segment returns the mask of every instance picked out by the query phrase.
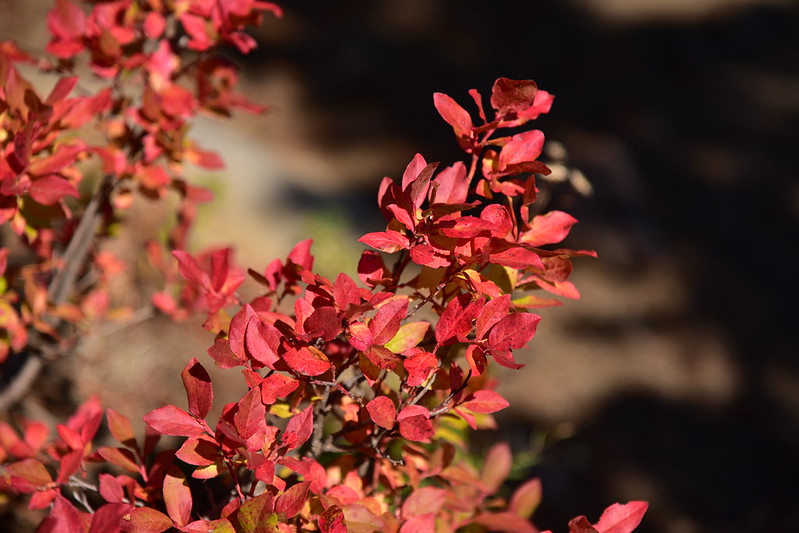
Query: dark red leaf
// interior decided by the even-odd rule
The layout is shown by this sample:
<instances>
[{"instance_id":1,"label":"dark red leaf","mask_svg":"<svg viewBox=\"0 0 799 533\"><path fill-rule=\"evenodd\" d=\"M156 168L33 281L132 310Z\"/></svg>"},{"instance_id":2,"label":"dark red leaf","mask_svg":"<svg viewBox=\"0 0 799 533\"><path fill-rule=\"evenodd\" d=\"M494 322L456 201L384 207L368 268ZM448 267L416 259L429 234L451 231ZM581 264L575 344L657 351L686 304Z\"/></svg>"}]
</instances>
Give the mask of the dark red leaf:
<instances>
[{"instance_id":1,"label":"dark red leaf","mask_svg":"<svg viewBox=\"0 0 799 533\"><path fill-rule=\"evenodd\" d=\"M536 84L531 80L514 80L502 77L496 80L492 89L492 94L490 99L491 105L497 112L498 116L502 116L511 113L517 114L524 111L533 105L538 88Z\"/></svg>"},{"instance_id":2,"label":"dark red leaf","mask_svg":"<svg viewBox=\"0 0 799 533\"><path fill-rule=\"evenodd\" d=\"M318 523L321 533L347 533L347 528L344 519L344 515L340 507L331 504L318 518Z\"/></svg>"},{"instance_id":3,"label":"dark red leaf","mask_svg":"<svg viewBox=\"0 0 799 533\"><path fill-rule=\"evenodd\" d=\"M414 263L432 268L442 268L447 267L452 263L452 259L445 255L440 254L435 248L427 244L414 245L410 250L410 256Z\"/></svg>"},{"instance_id":4,"label":"dark red leaf","mask_svg":"<svg viewBox=\"0 0 799 533\"><path fill-rule=\"evenodd\" d=\"M392 400L385 396L377 396L366 405L366 408L372 420L378 425L386 429L391 429L395 422L397 414L396 409Z\"/></svg>"},{"instance_id":5,"label":"dark red leaf","mask_svg":"<svg viewBox=\"0 0 799 533\"><path fill-rule=\"evenodd\" d=\"M189 413L199 418L204 419L208 414L212 406L213 400L213 390L211 380L209 375L196 358L192 358L187 364L181 374L188 401Z\"/></svg>"},{"instance_id":6,"label":"dark red leaf","mask_svg":"<svg viewBox=\"0 0 799 533\"><path fill-rule=\"evenodd\" d=\"M342 326L341 319L336 309L331 306L323 306L315 309L311 315L304 321L304 328L308 339L320 337L325 341L330 341L336 338L342 331Z\"/></svg>"},{"instance_id":7,"label":"dark red leaf","mask_svg":"<svg viewBox=\"0 0 799 533\"><path fill-rule=\"evenodd\" d=\"M168 405L156 409L145 415L142 420L151 427L162 434L189 437L204 434L204 426L189 414L176 406Z\"/></svg>"},{"instance_id":8,"label":"dark red leaf","mask_svg":"<svg viewBox=\"0 0 799 533\"><path fill-rule=\"evenodd\" d=\"M354 280L345 273L340 273L336 279L333 292L335 302L341 311L346 311L350 305L358 305L361 303L360 290Z\"/></svg>"},{"instance_id":9,"label":"dark red leaf","mask_svg":"<svg viewBox=\"0 0 799 533\"><path fill-rule=\"evenodd\" d=\"M104 505L97 509L92 516L91 525L89 529L89 533L106 533L119 531L120 527L120 520L134 508L132 504L119 502Z\"/></svg>"},{"instance_id":10,"label":"dark red leaf","mask_svg":"<svg viewBox=\"0 0 799 533\"><path fill-rule=\"evenodd\" d=\"M380 254L370 250L364 250L359 261L357 269L359 279L364 283L370 286L374 287L384 279L388 271Z\"/></svg>"},{"instance_id":11,"label":"dark red leaf","mask_svg":"<svg viewBox=\"0 0 799 533\"><path fill-rule=\"evenodd\" d=\"M498 204L490 204L484 208L480 215L480 218L487 221L492 224L491 232L492 236L498 238L503 238L509 234L513 228L513 221L510 213L506 207Z\"/></svg>"},{"instance_id":12,"label":"dark red leaf","mask_svg":"<svg viewBox=\"0 0 799 533\"><path fill-rule=\"evenodd\" d=\"M489 221L473 216L463 216L452 222L440 223L439 230L441 234L449 237L462 239L475 237L481 234L489 234L495 226Z\"/></svg>"},{"instance_id":13,"label":"dark red leaf","mask_svg":"<svg viewBox=\"0 0 799 533\"><path fill-rule=\"evenodd\" d=\"M235 354L230 348L229 340L224 339L216 339L211 347L208 348L207 353L214 361L217 366L221 368L231 368L242 365L246 363L246 359Z\"/></svg>"}]
</instances>

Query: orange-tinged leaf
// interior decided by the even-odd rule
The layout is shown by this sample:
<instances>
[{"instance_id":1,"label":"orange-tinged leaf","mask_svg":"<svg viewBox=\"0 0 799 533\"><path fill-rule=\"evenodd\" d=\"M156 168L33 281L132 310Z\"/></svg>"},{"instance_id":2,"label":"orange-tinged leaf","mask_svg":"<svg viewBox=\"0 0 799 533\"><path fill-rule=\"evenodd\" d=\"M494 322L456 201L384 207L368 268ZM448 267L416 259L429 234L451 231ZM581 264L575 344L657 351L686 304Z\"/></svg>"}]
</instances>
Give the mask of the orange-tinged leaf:
<instances>
[{"instance_id":1,"label":"orange-tinged leaf","mask_svg":"<svg viewBox=\"0 0 799 533\"><path fill-rule=\"evenodd\" d=\"M510 473L513 459L510 447L507 443L502 442L494 445L487 454L482 470L482 480L486 491L492 494L497 491Z\"/></svg>"},{"instance_id":2,"label":"orange-tinged leaf","mask_svg":"<svg viewBox=\"0 0 799 533\"><path fill-rule=\"evenodd\" d=\"M578 220L565 212L557 211L552 211L544 215L535 216L531 222L531 226L529 230L522 234L520 241L532 246L539 246L561 242L569 233L572 227Z\"/></svg>"},{"instance_id":3,"label":"orange-tinged leaf","mask_svg":"<svg viewBox=\"0 0 799 533\"><path fill-rule=\"evenodd\" d=\"M278 525L279 521L279 517L274 511L274 507L275 503L272 494L267 492L245 502L230 518L237 533L278 533L279 529Z\"/></svg>"},{"instance_id":4,"label":"orange-tinged leaf","mask_svg":"<svg viewBox=\"0 0 799 533\"><path fill-rule=\"evenodd\" d=\"M500 395L494 391L486 390L479 390L468 396L464 402L459 407L470 410L475 413L487 414L496 412L509 406L509 402Z\"/></svg>"},{"instance_id":5,"label":"orange-tinged leaf","mask_svg":"<svg viewBox=\"0 0 799 533\"><path fill-rule=\"evenodd\" d=\"M191 492L186 479L182 471L174 464L170 466L164 479L163 488L164 503L168 514L177 526L183 526L189 523L193 504Z\"/></svg>"},{"instance_id":6,"label":"orange-tinged leaf","mask_svg":"<svg viewBox=\"0 0 799 533\"><path fill-rule=\"evenodd\" d=\"M420 386L429 376L431 371L438 367L438 360L434 354L423 350L412 355L403 361L403 365L408 373L407 384L410 386Z\"/></svg>"},{"instance_id":7,"label":"orange-tinged leaf","mask_svg":"<svg viewBox=\"0 0 799 533\"><path fill-rule=\"evenodd\" d=\"M416 405L411 405L402 409L397 416L401 437L414 441L423 442L428 442L434 434L434 430L429 419L430 415L429 410L422 406Z\"/></svg>"},{"instance_id":8,"label":"orange-tinged leaf","mask_svg":"<svg viewBox=\"0 0 799 533\"><path fill-rule=\"evenodd\" d=\"M52 483L52 477L41 462L32 458L28 458L9 465L5 467L5 473L11 476L11 485L14 489L24 493L29 493L34 492L38 488Z\"/></svg>"},{"instance_id":9,"label":"orange-tinged leaf","mask_svg":"<svg viewBox=\"0 0 799 533\"><path fill-rule=\"evenodd\" d=\"M397 414L396 409L392 400L385 396L378 396L369 402L366 406L366 408L372 420L378 425L387 429L391 429L395 422Z\"/></svg>"},{"instance_id":10,"label":"orange-tinged leaf","mask_svg":"<svg viewBox=\"0 0 799 533\"><path fill-rule=\"evenodd\" d=\"M110 408L105 411L109 429L113 437L119 442L129 448L135 448L136 444L135 437L130 420L125 416Z\"/></svg>"},{"instance_id":11,"label":"orange-tinged leaf","mask_svg":"<svg viewBox=\"0 0 799 533\"><path fill-rule=\"evenodd\" d=\"M167 530L173 526L173 522L169 517L154 509L147 507L140 507L132 510L127 514L123 516L120 522L121 528L125 531L137 533L160 533Z\"/></svg>"},{"instance_id":12,"label":"orange-tinged leaf","mask_svg":"<svg viewBox=\"0 0 799 533\"><path fill-rule=\"evenodd\" d=\"M506 533L539 533L539 530L532 525L529 521L511 512L485 512L477 516L473 521L490 529L490 531L494 531Z\"/></svg>"},{"instance_id":13,"label":"orange-tinged leaf","mask_svg":"<svg viewBox=\"0 0 799 533\"><path fill-rule=\"evenodd\" d=\"M519 516L526 519L530 518L540 504L542 496L542 486L540 478L534 478L520 485L513 494L509 503L508 509Z\"/></svg>"},{"instance_id":14,"label":"orange-tinged leaf","mask_svg":"<svg viewBox=\"0 0 799 533\"><path fill-rule=\"evenodd\" d=\"M98 454L110 463L134 473L140 473L140 469L132 452L128 449L111 447L102 447L97 450Z\"/></svg>"},{"instance_id":15,"label":"orange-tinged leaf","mask_svg":"<svg viewBox=\"0 0 799 533\"><path fill-rule=\"evenodd\" d=\"M331 365L327 357L322 351L315 347L311 346L303 346L299 348L291 348L283 355L283 359L289 367L299 373L311 376L316 376L322 374L330 369Z\"/></svg>"},{"instance_id":16,"label":"orange-tinged leaf","mask_svg":"<svg viewBox=\"0 0 799 533\"><path fill-rule=\"evenodd\" d=\"M368 233L361 237L358 241L381 251L388 253L394 253L400 250L408 248L410 244L408 237L396 231L390 230L383 232L378 232Z\"/></svg>"},{"instance_id":17,"label":"orange-tinged leaf","mask_svg":"<svg viewBox=\"0 0 799 533\"><path fill-rule=\"evenodd\" d=\"M402 517L407 518L428 514L437 514L443 506L447 496L447 492L443 489L432 487L423 487L412 492L405 501L402 506Z\"/></svg>"},{"instance_id":18,"label":"orange-tinged leaf","mask_svg":"<svg viewBox=\"0 0 799 533\"><path fill-rule=\"evenodd\" d=\"M202 436L188 438L176 452L176 456L183 461L189 464L197 466L208 466L216 463L220 458L220 452L219 445L214 441L208 437Z\"/></svg>"}]
</instances>

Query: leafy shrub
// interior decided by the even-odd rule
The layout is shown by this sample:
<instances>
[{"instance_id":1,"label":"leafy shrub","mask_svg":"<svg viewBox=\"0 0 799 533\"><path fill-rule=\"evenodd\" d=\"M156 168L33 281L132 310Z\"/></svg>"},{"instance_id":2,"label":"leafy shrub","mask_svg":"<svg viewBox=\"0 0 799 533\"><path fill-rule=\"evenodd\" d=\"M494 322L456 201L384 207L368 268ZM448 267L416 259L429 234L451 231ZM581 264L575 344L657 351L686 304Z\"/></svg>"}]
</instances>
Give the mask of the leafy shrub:
<instances>
[{"instance_id":1,"label":"leafy shrub","mask_svg":"<svg viewBox=\"0 0 799 533\"><path fill-rule=\"evenodd\" d=\"M248 392L209 422L214 390L208 373L196 358L181 373L188 409L167 405L145 415L145 435L138 440L130 419L90 398L52 436L44 422L25 420L0 421L0 488L6 495L29 494L29 508L49 510L38 531L234 532L347 531L538 531L529 520L540 500L542 487L536 478L523 484L507 499L498 495L512 465L507 444L492 446L479 469L466 461L466 442L455 429L463 422L474 429L493 426L492 414L509 405L486 372L492 363L513 369L522 368L513 355L533 338L540 317L530 310L560 304L553 296L579 297L569 278L572 258L596 254L557 247L577 220L564 212L535 213L535 175L550 172L538 159L545 139L541 130L520 129L550 109L554 97L531 82L498 78L487 102L472 89L476 118L446 94L434 94L434 105L452 129L467 159L442 168L416 154L398 180L382 180L377 202L388 223L385 230L363 235L357 281L342 273L333 281L314 273L310 239L299 243L286 257L248 274L263 286L260 296L243 303L236 292L246 275L232 264L229 248L192 255L184 250L197 203L209 201L211 194L184 179L185 163L219 169L222 161L186 136L192 119L199 111L225 117L235 109L264 110L235 92L237 70L216 51L230 44L245 54L256 45L244 27L281 12L275 4L246 0L161 2L124 0L82 5L59 0L46 19L51 36L47 58L35 59L11 42L0 43L0 111L3 157L0 161L0 221L9 228L0 256L0 362L22 366L0 399L4 408L20 399L45 360L69 350L79 336L98 320L125 320L131 311L112 306L107 284L122 267L118 259L98 248L137 193L146 199L178 194L177 223L165 240L148 245L147 255L166 283L152 298L152 307L179 320L204 312L204 327L217 336L207 353L216 365L244 378ZM610 506L594 526L583 516L570 522L570 531L627 532L641 522L646 502ZM17 68L25 62L57 78L44 99ZM81 86L84 63L102 83L96 90ZM116 444L95 443L103 417ZM180 437L175 448L158 447L161 436Z\"/></svg>"}]
</instances>

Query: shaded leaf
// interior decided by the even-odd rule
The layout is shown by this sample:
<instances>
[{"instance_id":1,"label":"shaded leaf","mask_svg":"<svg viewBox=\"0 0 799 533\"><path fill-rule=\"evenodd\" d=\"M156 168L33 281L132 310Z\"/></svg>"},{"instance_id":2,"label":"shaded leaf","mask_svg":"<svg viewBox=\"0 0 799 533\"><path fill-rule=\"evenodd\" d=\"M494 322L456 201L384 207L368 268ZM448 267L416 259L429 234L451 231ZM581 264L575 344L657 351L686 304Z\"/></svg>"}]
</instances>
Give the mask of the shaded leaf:
<instances>
[{"instance_id":1,"label":"shaded leaf","mask_svg":"<svg viewBox=\"0 0 799 533\"><path fill-rule=\"evenodd\" d=\"M181 373L181 377L187 394L188 404L190 414L203 419L207 416L212 406L213 398L213 391L210 376L196 358L192 358L187 364Z\"/></svg>"},{"instance_id":2,"label":"shaded leaf","mask_svg":"<svg viewBox=\"0 0 799 533\"><path fill-rule=\"evenodd\" d=\"M397 417L400 433L402 437L412 441L427 442L434 436L434 430L429 419L430 414L428 409L422 406L416 405L411 405L402 409L399 413Z\"/></svg>"},{"instance_id":3,"label":"shaded leaf","mask_svg":"<svg viewBox=\"0 0 799 533\"><path fill-rule=\"evenodd\" d=\"M64 178L54 175L50 175L34 180L31 184L28 192L35 201L48 206L56 204L66 197L72 197L79 198L79 194L77 188Z\"/></svg>"},{"instance_id":4,"label":"shaded leaf","mask_svg":"<svg viewBox=\"0 0 799 533\"><path fill-rule=\"evenodd\" d=\"M497 491L507 478L511 471L513 459L510 447L507 443L503 442L494 445L489 450L482 468L482 481L487 493L492 494Z\"/></svg>"},{"instance_id":5,"label":"shaded leaf","mask_svg":"<svg viewBox=\"0 0 799 533\"><path fill-rule=\"evenodd\" d=\"M289 421L282 437L284 443L288 445L289 450L299 447L309 439L313 431L313 412L312 405L310 405L298 414L293 416Z\"/></svg>"},{"instance_id":6,"label":"shaded leaf","mask_svg":"<svg viewBox=\"0 0 799 533\"><path fill-rule=\"evenodd\" d=\"M311 481L305 481L296 484L286 490L284 493L277 497L275 504L275 511L280 514L287 520L297 515L302 509L306 501Z\"/></svg>"},{"instance_id":7,"label":"shaded leaf","mask_svg":"<svg viewBox=\"0 0 799 533\"><path fill-rule=\"evenodd\" d=\"M530 518L540 504L542 496L542 486L540 478L534 478L519 486L513 494L509 503L508 509L519 516L526 519Z\"/></svg>"}]
</instances>

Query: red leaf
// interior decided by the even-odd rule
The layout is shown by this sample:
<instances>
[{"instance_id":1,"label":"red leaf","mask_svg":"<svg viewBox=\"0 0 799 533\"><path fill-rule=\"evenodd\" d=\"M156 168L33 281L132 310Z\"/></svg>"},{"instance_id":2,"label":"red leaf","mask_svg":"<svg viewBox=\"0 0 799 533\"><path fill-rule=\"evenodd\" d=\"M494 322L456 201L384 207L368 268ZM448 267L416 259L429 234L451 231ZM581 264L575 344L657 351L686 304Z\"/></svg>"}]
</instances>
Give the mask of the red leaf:
<instances>
[{"instance_id":1,"label":"red leaf","mask_svg":"<svg viewBox=\"0 0 799 533\"><path fill-rule=\"evenodd\" d=\"M374 345L383 345L394 337L397 333L400 327L401 322L407 314L408 300L403 298L386 303L379 308L375 316L369 323L369 329L372 334L372 339L371 343Z\"/></svg>"},{"instance_id":2,"label":"red leaf","mask_svg":"<svg viewBox=\"0 0 799 533\"><path fill-rule=\"evenodd\" d=\"M430 372L438 367L438 360L434 354L426 351L421 351L409 357L403 361L403 365L408 373L407 385L412 386L418 386L428 379Z\"/></svg>"},{"instance_id":3,"label":"red leaf","mask_svg":"<svg viewBox=\"0 0 799 533\"><path fill-rule=\"evenodd\" d=\"M498 204L490 204L484 208L479 217L491 223L492 227L491 232L492 236L498 238L503 238L511 232L513 228L513 221L510 213L506 207Z\"/></svg>"},{"instance_id":4,"label":"red leaf","mask_svg":"<svg viewBox=\"0 0 799 533\"><path fill-rule=\"evenodd\" d=\"M440 233L449 237L465 239L474 237L484 233L490 233L494 227L492 222L473 216L464 216L457 219L453 222L447 221L439 226Z\"/></svg>"},{"instance_id":5,"label":"red leaf","mask_svg":"<svg viewBox=\"0 0 799 533\"><path fill-rule=\"evenodd\" d=\"M12 463L5 467L5 473L11 477L10 484L16 490L23 493L30 493L35 492L38 488L43 487L49 484L53 481L51 476L42 463L35 459L29 458L18 462Z\"/></svg>"},{"instance_id":6,"label":"red leaf","mask_svg":"<svg viewBox=\"0 0 799 533\"><path fill-rule=\"evenodd\" d=\"M31 175L38 176L42 176L59 172L65 167L74 163L79 153L80 153L86 148L81 145L60 145L58 149L50 156L36 159L29 164L28 171Z\"/></svg>"},{"instance_id":7,"label":"red leaf","mask_svg":"<svg viewBox=\"0 0 799 533\"><path fill-rule=\"evenodd\" d=\"M275 373L264 378L260 385L262 393L262 400L265 405L271 405L279 398L284 397L296 390L299 385L298 381L286 375Z\"/></svg>"},{"instance_id":8,"label":"red leaf","mask_svg":"<svg viewBox=\"0 0 799 533\"><path fill-rule=\"evenodd\" d=\"M54 41L66 41L79 42L84 35L86 24L86 17L82 9L77 5L67 0L58 0L55 7L47 14L47 25L50 32L54 37ZM58 56L63 58L68 56Z\"/></svg>"},{"instance_id":9,"label":"red leaf","mask_svg":"<svg viewBox=\"0 0 799 533\"><path fill-rule=\"evenodd\" d=\"M344 519L345 518L341 508L335 505L331 505L318 517L318 523L321 533L347 533L347 528Z\"/></svg>"},{"instance_id":10,"label":"red leaf","mask_svg":"<svg viewBox=\"0 0 799 533\"><path fill-rule=\"evenodd\" d=\"M539 530L532 525L528 520L524 519L513 513L507 512L484 512L477 516L473 522L483 525L491 530L506 533L539 533Z\"/></svg>"},{"instance_id":11,"label":"red leaf","mask_svg":"<svg viewBox=\"0 0 799 533\"><path fill-rule=\"evenodd\" d=\"M386 429L391 429L395 422L397 414L396 409L392 400L385 396L378 396L369 402L366 406L366 408L372 420L378 425Z\"/></svg>"},{"instance_id":12,"label":"red leaf","mask_svg":"<svg viewBox=\"0 0 799 533\"><path fill-rule=\"evenodd\" d=\"M393 230L387 230L384 232L377 232L369 233L361 237L358 241L381 251L388 253L394 253L400 250L408 248L410 243L408 237L400 233Z\"/></svg>"},{"instance_id":13,"label":"red leaf","mask_svg":"<svg viewBox=\"0 0 799 533\"><path fill-rule=\"evenodd\" d=\"M516 269L524 269L529 267L533 267L542 271L545 267L539 255L532 251L522 247L512 247L500 252L489 254L489 262L505 266Z\"/></svg>"},{"instance_id":14,"label":"red leaf","mask_svg":"<svg viewBox=\"0 0 799 533\"><path fill-rule=\"evenodd\" d=\"M467 340L467 335L472 331L472 322L478 315L482 309L483 305L483 300L471 300L471 296L467 294L461 294L450 301L440 318L435 330L435 335L437 342L441 345L449 344L459 341L463 342Z\"/></svg>"},{"instance_id":15,"label":"red leaf","mask_svg":"<svg viewBox=\"0 0 799 533\"><path fill-rule=\"evenodd\" d=\"M261 392L260 388L253 388L238 403L238 409L234 416L234 424L241 438L245 439L248 450L259 450L263 445L266 438L266 409L261 400Z\"/></svg>"},{"instance_id":16,"label":"red leaf","mask_svg":"<svg viewBox=\"0 0 799 533\"><path fill-rule=\"evenodd\" d=\"M488 342L489 348L493 351L505 351L523 348L535 334L537 326L541 319L540 316L528 313L517 312L507 316L500 320L491 330L488 337Z\"/></svg>"},{"instance_id":17,"label":"red leaf","mask_svg":"<svg viewBox=\"0 0 799 533\"><path fill-rule=\"evenodd\" d=\"M383 346L371 346L363 353L371 362L379 367L380 369L393 370L399 362L398 356Z\"/></svg>"},{"instance_id":18,"label":"red leaf","mask_svg":"<svg viewBox=\"0 0 799 533\"><path fill-rule=\"evenodd\" d=\"M381 255L370 250L364 250L359 261L357 269L359 279L364 283L370 286L374 287L384 279L387 273L387 270Z\"/></svg>"},{"instance_id":19,"label":"red leaf","mask_svg":"<svg viewBox=\"0 0 799 533\"><path fill-rule=\"evenodd\" d=\"M56 498L52 508L49 514L37 528L37 533L43 533L82 532L87 530L80 512L67 500L62 496L58 495Z\"/></svg>"},{"instance_id":20,"label":"red leaf","mask_svg":"<svg viewBox=\"0 0 799 533\"><path fill-rule=\"evenodd\" d=\"M189 523L193 503L190 489L183 473L175 464L170 466L164 479L163 488L164 503L168 514L177 526L183 526Z\"/></svg>"},{"instance_id":21,"label":"red leaf","mask_svg":"<svg viewBox=\"0 0 799 533\"><path fill-rule=\"evenodd\" d=\"M136 533L160 533L172 527L173 523L169 517L154 509L147 507L140 507L134 509L122 517L120 524L121 528L125 531L132 531Z\"/></svg>"},{"instance_id":22,"label":"red leaf","mask_svg":"<svg viewBox=\"0 0 799 533\"><path fill-rule=\"evenodd\" d=\"M496 392L487 390L474 391L460 406L475 413L488 414L502 410L509 406L509 402Z\"/></svg>"},{"instance_id":23,"label":"red leaf","mask_svg":"<svg viewBox=\"0 0 799 533\"><path fill-rule=\"evenodd\" d=\"M246 353L258 362L271 369L275 369L275 364L279 359L279 351L281 340L281 335L275 326L263 321L255 315L249 322L246 327L245 336Z\"/></svg>"},{"instance_id":24,"label":"red leaf","mask_svg":"<svg viewBox=\"0 0 799 533\"><path fill-rule=\"evenodd\" d=\"M145 415L142 420L151 427L162 434L189 437L204 434L204 426L188 413L177 407L172 405L168 405L156 409Z\"/></svg>"},{"instance_id":25,"label":"red leaf","mask_svg":"<svg viewBox=\"0 0 799 533\"><path fill-rule=\"evenodd\" d=\"M282 438L284 443L290 441L288 448L290 450L297 448L307 441L310 437L313 431L313 418L312 407L310 404L306 409L291 418L288 423Z\"/></svg>"},{"instance_id":26,"label":"red leaf","mask_svg":"<svg viewBox=\"0 0 799 533\"><path fill-rule=\"evenodd\" d=\"M428 409L422 406L416 405L410 405L401 410L397 417L400 433L402 437L412 441L427 442L434 436L434 430L429 419L430 414Z\"/></svg>"},{"instance_id":27,"label":"red leaf","mask_svg":"<svg viewBox=\"0 0 799 533\"><path fill-rule=\"evenodd\" d=\"M472 120L468 112L464 109L453 99L447 95L442 93L434 93L434 105L444 120L452 126L457 137L468 138L472 136L473 125Z\"/></svg>"},{"instance_id":28,"label":"red leaf","mask_svg":"<svg viewBox=\"0 0 799 533\"><path fill-rule=\"evenodd\" d=\"M336 338L342 332L342 325L341 320L335 308L331 306L323 306L315 309L311 315L304 321L304 327L306 334L306 338L311 339L320 337L325 341L330 341Z\"/></svg>"},{"instance_id":29,"label":"red leaf","mask_svg":"<svg viewBox=\"0 0 799 533\"><path fill-rule=\"evenodd\" d=\"M289 253L287 259L306 270L310 271L313 267L314 258L310 251L311 247L313 243L313 239L307 239L297 243Z\"/></svg>"},{"instance_id":30,"label":"red leaf","mask_svg":"<svg viewBox=\"0 0 799 533\"><path fill-rule=\"evenodd\" d=\"M410 256L414 263L436 269L447 267L451 264L452 260L448 257L439 253L435 248L427 244L414 245L410 250Z\"/></svg>"},{"instance_id":31,"label":"red leaf","mask_svg":"<svg viewBox=\"0 0 799 533\"><path fill-rule=\"evenodd\" d=\"M485 355L485 353L482 348L476 345L469 345L466 350L465 356L474 375L482 375L487 365L487 361Z\"/></svg>"},{"instance_id":32,"label":"red leaf","mask_svg":"<svg viewBox=\"0 0 799 533\"><path fill-rule=\"evenodd\" d=\"M123 448L106 447L102 447L97 450L97 453L108 462L133 473L140 473L140 468L136 461L136 458L131 451Z\"/></svg>"},{"instance_id":33,"label":"red leaf","mask_svg":"<svg viewBox=\"0 0 799 533\"><path fill-rule=\"evenodd\" d=\"M403 175L402 182L402 190L405 196L410 202L414 209L418 209L422 204L427 195L430 181L438 163L427 164L421 154L417 153L407 167Z\"/></svg>"},{"instance_id":34,"label":"red leaf","mask_svg":"<svg viewBox=\"0 0 799 533\"><path fill-rule=\"evenodd\" d=\"M232 368L246 363L246 358L240 357L231 350L229 341L225 339L216 339L211 347L208 348L207 353L214 361L219 368Z\"/></svg>"},{"instance_id":35,"label":"red leaf","mask_svg":"<svg viewBox=\"0 0 799 533\"><path fill-rule=\"evenodd\" d=\"M354 280L344 273L340 273L337 278L334 287L333 293L335 302L341 311L346 311L350 305L358 305L361 303L360 290Z\"/></svg>"},{"instance_id":36,"label":"red leaf","mask_svg":"<svg viewBox=\"0 0 799 533\"><path fill-rule=\"evenodd\" d=\"M630 533L639 525L648 507L648 503L643 501L635 501L625 504L621 504L617 503L610 506L604 511L598 522L593 527L600 533Z\"/></svg>"},{"instance_id":37,"label":"red leaf","mask_svg":"<svg viewBox=\"0 0 799 533\"><path fill-rule=\"evenodd\" d=\"M569 533L599 533L590 523L586 516L579 516L569 521Z\"/></svg>"},{"instance_id":38,"label":"red leaf","mask_svg":"<svg viewBox=\"0 0 799 533\"><path fill-rule=\"evenodd\" d=\"M283 355L283 359L290 368L298 373L310 376L315 376L320 375L329 370L331 365L326 355L320 350L312 346L303 346L299 348L291 348Z\"/></svg>"},{"instance_id":39,"label":"red leaf","mask_svg":"<svg viewBox=\"0 0 799 533\"><path fill-rule=\"evenodd\" d=\"M289 519L297 515L302 509L305 503L311 481L305 481L296 484L286 490L284 493L277 497L275 504L275 511L283 515L284 519Z\"/></svg>"},{"instance_id":40,"label":"red leaf","mask_svg":"<svg viewBox=\"0 0 799 533\"><path fill-rule=\"evenodd\" d=\"M207 416L212 406L213 398L213 392L211 380L209 375L196 358L192 358L187 364L181 374L188 400L189 412L196 417L203 419Z\"/></svg>"},{"instance_id":41,"label":"red leaf","mask_svg":"<svg viewBox=\"0 0 799 533\"><path fill-rule=\"evenodd\" d=\"M89 529L89 533L106 533L119 531L120 527L120 521L134 506L127 503L118 502L116 503L110 503L102 506L92 515L91 524Z\"/></svg>"},{"instance_id":42,"label":"red leaf","mask_svg":"<svg viewBox=\"0 0 799 533\"><path fill-rule=\"evenodd\" d=\"M482 339L491 327L504 317L508 315L510 307L510 295L504 294L488 301L484 306L476 322L475 329L475 335L476 339Z\"/></svg>"},{"instance_id":43,"label":"red leaf","mask_svg":"<svg viewBox=\"0 0 799 533\"><path fill-rule=\"evenodd\" d=\"M45 205L54 205L63 199L68 196L78 198L80 196L76 187L64 178L54 175L50 175L34 180L31 184L28 192L35 201Z\"/></svg>"},{"instance_id":44,"label":"red leaf","mask_svg":"<svg viewBox=\"0 0 799 533\"><path fill-rule=\"evenodd\" d=\"M499 155L498 162L499 171L510 169L515 166L522 166L530 163L534 163L541 154L545 140L543 132L539 130L530 130L514 135L511 139L502 149ZM532 168L529 170L537 170Z\"/></svg>"},{"instance_id":45,"label":"red leaf","mask_svg":"<svg viewBox=\"0 0 799 533\"><path fill-rule=\"evenodd\" d=\"M565 212L557 211L553 211L543 215L535 216L532 221L530 229L523 233L520 240L525 243L532 246L541 246L547 244L559 243L568 235L572 227L578 220Z\"/></svg>"}]
</instances>

